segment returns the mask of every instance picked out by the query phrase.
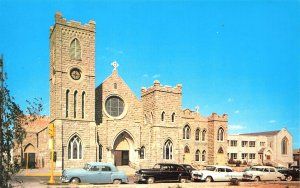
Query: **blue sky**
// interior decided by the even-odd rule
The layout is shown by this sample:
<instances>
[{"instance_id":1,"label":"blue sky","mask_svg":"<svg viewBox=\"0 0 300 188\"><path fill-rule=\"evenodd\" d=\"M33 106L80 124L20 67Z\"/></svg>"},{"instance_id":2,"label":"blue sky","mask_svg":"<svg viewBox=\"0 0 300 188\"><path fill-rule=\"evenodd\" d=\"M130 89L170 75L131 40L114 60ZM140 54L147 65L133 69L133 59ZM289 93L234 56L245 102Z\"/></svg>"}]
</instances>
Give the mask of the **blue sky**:
<instances>
[{"instance_id":1,"label":"blue sky","mask_svg":"<svg viewBox=\"0 0 300 188\"><path fill-rule=\"evenodd\" d=\"M294 147L300 148L300 126L299 122L300 90L299 62L300 58L300 1L162 1L98 1L94 0L78 1L68 1L49 0L41 2L28 0L22 1L0 0L0 7L1 38L0 51L4 56L5 70L8 74L7 83L16 101L24 109L26 105L25 99L42 98L45 109L44 114L49 115L49 29L54 23L54 13L60 11L67 20L76 20L85 23L93 19L96 23L96 85L98 86L112 71L111 62L117 60L120 65L118 69L119 73L136 95L140 98L140 90L143 86L150 87L154 80L158 80L164 85L174 86L180 82L183 86L183 108L189 108L193 110L199 104L202 116L208 116L213 112L220 114L227 113L229 117L229 134L278 130L285 126L293 136Z\"/></svg>"}]
</instances>

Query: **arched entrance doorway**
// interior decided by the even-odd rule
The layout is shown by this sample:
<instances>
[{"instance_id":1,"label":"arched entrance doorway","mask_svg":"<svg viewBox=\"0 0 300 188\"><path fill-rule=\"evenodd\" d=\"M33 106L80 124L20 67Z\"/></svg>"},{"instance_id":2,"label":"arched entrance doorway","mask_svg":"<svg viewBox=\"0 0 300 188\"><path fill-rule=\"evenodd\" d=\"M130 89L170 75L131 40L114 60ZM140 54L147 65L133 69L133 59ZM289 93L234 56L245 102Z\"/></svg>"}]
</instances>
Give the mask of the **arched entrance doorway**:
<instances>
[{"instance_id":1,"label":"arched entrance doorway","mask_svg":"<svg viewBox=\"0 0 300 188\"><path fill-rule=\"evenodd\" d=\"M190 150L188 146L185 146L184 150L184 154L183 161L185 164L191 164L191 159Z\"/></svg>"},{"instance_id":2,"label":"arched entrance doorway","mask_svg":"<svg viewBox=\"0 0 300 188\"><path fill-rule=\"evenodd\" d=\"M113 148L114 150L114 162L116 166L129 165L129 162L133 159L134 155L134 141L131 135L129 134L125 131L121 132L123 133L118 134L118 135L115 140Z\"/></svg>"},{"instance_id":3,"label":"arched entrance doorway","mask_svg":"<svg viewBox=\"0 0 300 188\"><path fill-rule=\"evenodd\" d=\"M23 160L24 158L23 165L24 167L33 168L35 168L36 158L36 153L35 149L33 145L29 143L30 144L27 144L24 150L24 155Z\"/></svg>"},{"instance_id":4,"label":"arched entrance doorway","mask_svg":"<svg viewBox=\"0 0 300 188\"><path fill-rule=\"evenodd\" d=\"M224 155L224 151L222 147L221 146L218 150L216 157L216 162L215 163L219 165L224 165L226 162L226 156Z\"/></svg>"}]
</instances>

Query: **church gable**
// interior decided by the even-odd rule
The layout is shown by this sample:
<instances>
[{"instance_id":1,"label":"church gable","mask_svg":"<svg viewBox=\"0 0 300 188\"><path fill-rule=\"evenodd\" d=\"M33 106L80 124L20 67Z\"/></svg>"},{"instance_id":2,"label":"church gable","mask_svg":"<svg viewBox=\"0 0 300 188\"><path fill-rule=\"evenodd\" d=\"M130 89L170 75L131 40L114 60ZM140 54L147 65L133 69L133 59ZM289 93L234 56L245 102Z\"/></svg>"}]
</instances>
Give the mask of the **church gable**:
<instances>
[{"instance_id":1,"label":"church gable","mask_svg":"<svg viewBox=\"0 0 300 188\"><path fill-rule=\"evenodd\" d=\"M125 120L129 118L137 122L141 122L140 117L141 119L142 110L141 103L136 96L131 90L128 86L118 74L117 70L113 70L112 74L108 78L103 81L103 83L96 88L96 123L99 124L103 122L103 119L120 119Z\"/></svg>"}]
</instances>

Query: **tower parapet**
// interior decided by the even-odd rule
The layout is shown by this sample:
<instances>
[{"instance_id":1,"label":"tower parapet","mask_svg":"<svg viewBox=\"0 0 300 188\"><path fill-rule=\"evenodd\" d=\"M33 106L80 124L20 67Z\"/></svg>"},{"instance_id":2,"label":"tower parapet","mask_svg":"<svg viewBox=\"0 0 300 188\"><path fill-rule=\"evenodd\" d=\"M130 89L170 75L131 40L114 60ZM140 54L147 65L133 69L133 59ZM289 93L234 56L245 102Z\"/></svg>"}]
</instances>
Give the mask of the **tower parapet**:
<instances>
[{"instance_id":1,"label":"tower parapet","mask_svg":"<svg viewBox=\"0 0 300 188\"><path fill-rule=\"evenodd\" d=\"M60 12L56 12L55 15L55 23L58 24L74 28L88 31L95 32L96 21L91 20L86 24L81 24L81 22L76 21L72 20L68 22L65 18L62 17L62 13ZM50 27L50 32L51 34L54 28L52 27Z\"/></svg>"},{"instance_id":2,"label":"tower parapet","mask_svg":"<svg viewBox=\"0 0 300 188\"><path fill-rule=\"evenodd\" d=\"M162 86L158 80L155 80L153 86L149 87L150 88L142 87L141 91L141 95L142 97L156 91L171 93L177 94L181 94L182 92L182 84L177 84L173 89L172 87L167 85L163 86Z\"/></svg>"},{"instance_id":3,"label":"tower parapet","mask_svg":"<svg viewBox=\"0 0 300 188\"><path fill-rule=\"evenodd\" d=\"M226 113L222 115L221 116L214 112L213 112L211 116L208 117L208 120L211 121L223 121L227 122L228 120L228 115Z\"/></svg>"}]
</instances>

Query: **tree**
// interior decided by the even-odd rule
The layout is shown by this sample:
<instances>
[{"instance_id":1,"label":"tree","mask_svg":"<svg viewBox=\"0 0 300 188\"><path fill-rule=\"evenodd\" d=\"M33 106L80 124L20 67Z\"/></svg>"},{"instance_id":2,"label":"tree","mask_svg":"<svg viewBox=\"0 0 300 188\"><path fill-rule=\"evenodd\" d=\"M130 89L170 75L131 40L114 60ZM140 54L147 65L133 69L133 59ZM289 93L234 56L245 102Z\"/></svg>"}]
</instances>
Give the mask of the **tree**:
<instances>
[{"instance_id":1,"label":"tree","mask_svg":"<svg viewBox=\"0 0 300 188\"><path fill-rule=\"evenodd\" d=\"M13 160L12 157L11 152L15 145L16 144L20 144L26 136L25 129L21 126L27 124L37 119L40 113L43 109L43 107L40 103L41 99L34 99L33 102L27 101L28 106L26 112L28 115L24 114L19 105L14 102L14 98L11 96L7 86L3 84L4 82L4 78L3 73L0 77L1 81L0 94L0 116L1 114L0 123L0 184L2 188L10 187L9 181L14 174L20 170L20 166L17 161Z\"/></svg>"}]
</instances>

